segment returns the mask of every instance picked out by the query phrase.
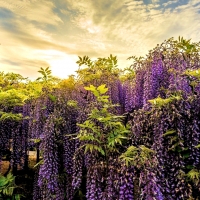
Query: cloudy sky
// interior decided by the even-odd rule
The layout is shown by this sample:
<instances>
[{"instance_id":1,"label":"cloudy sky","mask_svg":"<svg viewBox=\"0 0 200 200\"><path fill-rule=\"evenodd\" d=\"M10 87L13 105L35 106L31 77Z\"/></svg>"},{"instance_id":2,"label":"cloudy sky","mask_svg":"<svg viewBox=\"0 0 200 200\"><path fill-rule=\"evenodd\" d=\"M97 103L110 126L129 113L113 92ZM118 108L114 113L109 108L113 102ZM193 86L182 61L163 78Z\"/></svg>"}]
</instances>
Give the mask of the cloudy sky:
<instances>
[{"instance_id":1,"label":"cloudy sky","mask_svg":"<svg viewBox=\"0 0 200 200\"><path fill-rule=\"evenodd\" d=\"M126 59L130 56L134 55L139 56L144 56L153 48L158 44L171 37L177 39L179 35L196 42L200 41L200 0L97 0L0 0L0 71L20 73L21 75L34 79L39 75L37 72L40 67L46 68L49 65L54 75L64 78L73 73L79 67L75 64L79 56L87 55L93 59L100 57L107 57L111 54L118 56L118 63L120 67L125 67L131 64Z\"/></svg>"}]
</instances>

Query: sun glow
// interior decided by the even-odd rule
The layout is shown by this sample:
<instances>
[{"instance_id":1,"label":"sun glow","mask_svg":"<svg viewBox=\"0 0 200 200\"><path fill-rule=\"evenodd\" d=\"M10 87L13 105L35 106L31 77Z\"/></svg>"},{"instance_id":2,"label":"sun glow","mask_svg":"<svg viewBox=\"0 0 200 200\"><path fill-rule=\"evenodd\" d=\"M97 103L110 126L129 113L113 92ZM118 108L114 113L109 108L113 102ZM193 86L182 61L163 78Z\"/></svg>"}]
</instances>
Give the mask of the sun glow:
<instances>
[{"instance_id":1,"label":"sun glow","mask_svg":"<svg viewBox=\"0 0 200 200\"><path fill-rule=\"evenodd\" d=\"M78 60L77 56L73 55L68 55L65 53L54 50L48 50L48 57L49 57L47 61L49 64L52 71L52 75L61 78L66 78L70 75L75 74L75 72L78 68L78 66L76 63L77 59Z\"/></svg>"}]
</instances>

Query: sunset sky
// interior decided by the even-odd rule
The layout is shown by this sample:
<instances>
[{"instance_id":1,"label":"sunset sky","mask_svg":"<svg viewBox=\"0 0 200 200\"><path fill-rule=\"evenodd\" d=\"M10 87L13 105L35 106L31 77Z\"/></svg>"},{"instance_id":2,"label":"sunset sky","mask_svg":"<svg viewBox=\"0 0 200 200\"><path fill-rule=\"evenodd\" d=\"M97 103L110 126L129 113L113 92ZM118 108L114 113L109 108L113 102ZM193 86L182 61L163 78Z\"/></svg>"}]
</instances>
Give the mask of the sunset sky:
<instances>
[{"instance_id":1,"label":"sunset sky","mask_svg":"<svg viewBox=\"0 0 200 200\"><path fill-rule=\"evenodd\" d=\"M73 73L78 69L76 62L79 56L87 55L94 60L99 57L107 57L111 54L118 56L118 66L125 67L131 64L127 60L128 57L133 55L140 56L145 56L152 48L161 43L166 39L173 37L177 39L179 35L196 42L200 41L200 0L96 0L13 0L0 0L0 71L17 73L35 80L39 75L37 71L42 67L45 68L49 65L54 75L64 78Z\"/></svg>"}]
</instances>

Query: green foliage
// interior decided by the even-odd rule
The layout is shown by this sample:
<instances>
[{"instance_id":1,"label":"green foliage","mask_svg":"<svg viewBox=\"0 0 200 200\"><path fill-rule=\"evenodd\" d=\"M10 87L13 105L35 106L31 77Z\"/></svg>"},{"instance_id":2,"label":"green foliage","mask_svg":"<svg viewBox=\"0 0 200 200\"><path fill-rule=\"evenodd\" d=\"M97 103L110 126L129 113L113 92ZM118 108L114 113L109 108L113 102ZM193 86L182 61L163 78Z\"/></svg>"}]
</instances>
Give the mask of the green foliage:
<instances>
[{"instance_id":1,"label":"green foliage","mask_svg":"<svg viewBox=\"0 0 200 200\"><path fill-rule=\"evenodd\" d=\"M136 73L134 69L131 68L133 67L127 67L129 68L125 68L123 71L123 73L120 77L120 79L123 83L124 82L128 80L129 81L134 81L132 80L136 77Z\"/></svg>"},{"instance_id":2,"label":"green foliage","mask_svg":"<svg viewBox=\"0 0 200 200\"><path fill-rule=\"evenodd\" d=\"M169 141L170 147L169 146L168 151L172 151L180 153L183 151L188 150L184 148L183 147L183 143L184 141L179 138L178 135L174 135L176 136L170 137L170 143Z\"/></svg>"},{"instance_id":3,"label":"green foliage","mask_svg":"<svg viewBox=\"0 0 200 200\"><path fill-rule=\"evenodd\" d=\"M41 67L39 71L38 71L42 76L43 77L38 77L37 80L41 80L46 82L47 81L52 79L54 77L50 74L52 74L51 69L50 71L49 67L45 68L45 69Z\"/></svg>"},{"instance_id":4,"label":"green foliage","mask_svg":"<svg viewBox=\"0 0 200 200\"><path fill-rule=\"evenodd\" d=\"M108 109L115 107L109 100L109 96L104 94L109 90L105 85L100 85L99 87L95 87L91 84L90 87L85 87L86 90L91 91L96 98L97 102L92 104L92 108L91 112L88 116L87 120L81 124L76 124L81 128L76 138L80 140L80 141L84 141L84 145L80 148L85 148L85 153L88 151L92 152L95 151L99 152L102 156L107 156L111 152L118 151L117 149L118 145L123 145L126 140L127 140L127 136L131 131L123 125L122 120L123 116L113 115Z\"/></svg>"},{"instance_id":5,"label":"green foliage","mask_svg":"<svg viewBox=\"0 0 200 200\"><path fill-rule=\"evenodd\" d=\"M182 139L181 141L178 135L176 130L167 130L163 135L163 137L167 137L169 139L169 143L170 147L169 146L168 151L170 151L179 152L179 153L183 151L182 145L183 143Z\"/></svg>"},{"instance_id":6,"label":"green foliage","mask_svg":"<svg viewBox=\"0 0 200 200\"><path fill-rule=\"evenodd\" d=\"M199 143L196 147L195 145L195 148L200 148L200 144Z\"/></svg>"},{"instance_id":7,"label":"green foliage","mask_svg":"<svg viewBox=\"0 0 200 200\"><path fill-rule=\"evenodd\" d=\"M84 65L85 65L92 68L93 67L95 67L95 65L102 65L106 66L104 65L108 66L108 70L110 70L111 72L112 69L117 67L117 58L116 56L112 56L112 54L110 54L110 55L107 59L105 58L97 58L99 59L95 62L91 61L91 60L88 56L84 56L82 59L79 55L79 60L76 62L79 66Z\"/></svg>"},{"instance_id":8,"label":"green foliage","mask_svg":"<svg viewBox=\"0 0 200 200\"><path fill-rule=\"evenodd\" d=\"M185 56L192 54L190 53L196 52L198 51L197 46L195 44L191 44L191 39L187 40L182 37L179 36L178 39L177 47L185 53L184 55L186 60L188 58Z\"/></svg>"},{"instance_id":9,"label":"green foliage","mask_svg":"<svg viewBox=\"0 0 200 200\"><path fill-rule=\"evenodd\" d=\"M152 160L153 157L155 153L153 150L148 148L143 145L141 145L138 147L132 146L128 147L128 149L118 158L122 161L125 162L125 163L127 166L132 165L138 168L144 167L147 162L147 161Z\"/></svg>"},{"instance_id":10,"label":"green foliage","mask_svg":"<svg viewBox=\"0 0 200 200\"><path fill-rule=\"evenodd\" d=\"M45 83L41 81L31 81L26 78L23 78L21 75L13 73L9 73L5 74L4 72L0 72L0 96L3 95L2 98L2 99L6 99L5 100L3 103L6 107L5 103L4 103L6 100L7 98L11 100L15 98L17 94L17 98L18 100L18 96L22 95L26 98L24 99L34 99L38 97L42 94L42 90L45 85L46 88L47 83L43 84ZM5 94L8 97L6 98L5 98ZM50 85L53 87L56 87L52 85ZM11 98L9 96L10 94Z\"/></svg>"},{"instance_id":11,"label":"green foliage","mask_svg":"<svg viewBox=\"0 0 200 200\"><path fill-rule=\"evenodd\" d=\"M200 171L196 169L193 169L189 171L186 175L186 177L196 185L200 184L199 183L200 175Z\"/></svg>"},{"instance_id":12,"label":"green foliage","mask_svg":"<svg viewBox=\"0 0 200 200\"><path fill-rule=\"evenodd\" d=\"M199 81L200 79L200 69L195 69L197 70L186 70L184 74L188 76L191 76L197 78Z\"/></svg>"},{"instance_id":13,"label":"green foliage","mask_svg":"<svg viewBox=\"0 0 200 200\"><path fill-rule=\"evenodd\" d=\"M27 98L31 100L34 99L38 98L42 93L43 84L39 82L35 81L28 81L24 86L23 88L18 89L18 91L27 96Z\"/></svg>"},{"instance_id":14,"label":"green foliage","mask_svg":"<svg viewBox=\"0 0 200 200\"><path fill-rule=\"evenodd\" d=\"M154 99L148 100L148 102L150 102L153 106L158 107L162 107L167 105L171 103L175 100L180 100L181 98L181 96L176 95L178 96L172 95L171 97L164 99L160 97L158 97Z\"/></svg>"},{"instance_id":15,"label":"green foliage","mask_svg":"<svg viewBox=\"0 0 200 200\"><path fill-rule=\"evenodd\" d=\"M163 135L163 137L171 135L173 135L177 132L174 130L167 130Z\"/></svg>"},{"instance_id":16,"label":"green foliage","mask_svg":"<svg viewBox=\"0 0 200 200\"><path fill-rule=\"evenodd\" d=\"M57 100L56 96L52 95L53 94L48 94L49 99L53 102L55 103Z\"/></svg>"},{"instance_id":17,"label":"green foliage","mask_svg":"<svg viewBox=\"0 0 200 200\"><path fill-rule=\"evenodd\" d=\"M93 62L91 60L88 56L84 56L83 58L79 56L78 55L79 59L76 63L80 66L83 65L92 66Z\"/></svg>"},{"instance_id":18,"label":"green foliage","mask_svg":"<svg viewBox=\"0 0 200 200\"><path fill-rule=\"evenodd\" d=\"M102 94L105 94L108 90L109 89L104 86L106 85L102 85L97 88L92 85L89 86L91 87L85 87L84 86L85 90L91 91L97 99L98 102L103 103L109 103L109 100L107 99L110 97Z\"/></svg>"},{"instance_id":19,"label":"green foliage","mask_svg":"<svg viewBox=\"0 0 200 200\"><path fill-rule=\"evenodd\" d=\"M0 121L10 120L13 121L20 121L24 118L23 117L21 113L17 114L14 114L10 112L8 113L4 112L0 112Z\"/></svg>"},{"instance_id":20,"label":"green foliage","mask_svg":"<svg viewBox=\"0 0 200 200\"><path fill-rule=\"evenodd\" d=\"M169 146L168 151L172 151L177 153L181 155L183 159L185 159L189 157L190 156L190 152L188 148L185 148L183 143L185 142L181 139L180 138L177 132L178 131L171 129L173 130L168 130L163 134L163 138L164 137L168 138Z\"/></svg>"},{"instance_id":21,"label":"green foliage","mask_svg":"<svg viewBox=\"0 0 200 200\"><path fill-rule=\"evenodd\" d=\"M26 101L28 97L25 95L20 91L15 89L10 89L12 90L8 90L4 92L5 91L0 92L0 106L3 107L8 107L21 106L25 103L25 99Z\"/></svg>"},{"instance_id":22,"label":"green foliage","mask_svg":"<svg viewBox=\"0 0 200 200\"><path fill-rule=\"evenodd\" d=\"M58 83L58 87L69 91L70 92L74 90L75 90L76 86L75 88L77 81L74 76L75 75L70 75L67 79L61 80L59 84Z\"/></svg>"},{"instance_id":23,"label":"green foliage","mask_svg":"<svg viewBox=\"0 0 200 200\"><path fill-rule=\"evenodd\" d=\"M135 162L138 157L139 151L139 149L138 148L134 146L129 146L131 147L128 147L127 151L120 156L119 158L128 166L133 164L136 165L136 162Z\"/></svg>"},{"instance_id":24,"label":"green foliage","mask_svg":"<svg viewBox=\"0 0 200 200\"><path fill-rule=\"evenodd\" d=\"M84 58L79 57L79 59L76 63L79 65L79 69L76 71L78 75L78 82L81 82L85 84L92 84L96 86L101 84L103 83L107 83L112 82L117 79L122 71L117 68L117 57L111 55L107 58L99 58L95 61L91 61L91 59L87 56L82 57ZM83 64L84 66L84 68L80 68Z\"/></svg>"},{"instance_id":25,"label":"green foliage","mask_svg":"<svg viewBox=\"0 0 200 200\"><path fill-rule=\"evenodd\" d=\"M41 141L41 139L30 139L30 141L33 141L36 145L36 143L40 143Z\"/></svg>"},{"instance_id":26,"label":"green foliage","mask_svg":"<svg viewBox=\"0 0 200 200\"><path fill-rule=\"evenodd\" d=\"M20 92L27 96L28 100L31 100L36 99L42 95L44 94L49 96L49 98L53 101L55 101L56 100L53 94L48 94L54 89L59 87L59 82L47 81L46 82L42 81L29 81L22 90L21 88L20 91ZM45 89L47 90L44 90Z\"/></svg>"},{"instance_id":27,"label":"green foliage","mask_svg":"<svg viewBox=\"0 0 200 200\"><path fill-rule=\"evenodd\" d=\"M189 69L187 70L184 72L183 71L183 76L187 76L188 80L190 81L189 84L191 87L194 94L194 91L195 87L199 84L200 78L200 69L190 70Z\"/></svg>"},{"instance_id":28,"label":"green foliage","mask_svg":"<svg viewBox=\"0 0 200 200\"><path fill-rule=\"evenodd\" d=\"M132 56L128 58L128 60L132 59L133 60L133 64L131 65L129 69L132 69L134 71L138 70L142 68L145 61L144 57L140 56L141 57L134 56Z\"/></svg>"},{"instance_id":29,"label":"green foliage","mask_svg":"<svg viewBox=\"0 0 200 200\"><path fill-rule=\"evenodd\" d=\"M196 58L197 60L199 56L200 44L200 42L197 43L191 42L191 39L187 40L182 37L179 36L178 40L175 40L173 37L166 40L160 45L157 45L153 50L149 51L148 58L146 59L146 63L148 63L147 60L151 61L154 56L155 51L156 52L160 52L162 56L162 60L165 62L168 62L168 59L172 60L177 58L178 57L183 60L187 62L184 63L188 66L194 66L196 62Z\"/></svg>"},{"instance_id":30,"label":"green foliage","mask_svg":"<svg viewBox=\"0 0 200 200\"><path fill-rule=\"evenodd\" d=\"M10 172L6 177L0 174L0 198L2 197L4 199L11 200L11 197L14 200L20 200L20 195L18 194L14 194L14 189L18 187L15 184L15 178Z\"/></svg>"},{"instance_id":31,"label":"green foliage","mask_svg":"<svg viewBox=\"0 0 200 200\"><path fill-rule=\"evenodd\" d=\"M22 85L27 81L27 78L25 78L19 74L13 73L8 73L0 72L0 88L7 88L12 89L13 87L13 89Z\"/></svg>"},{"instance_id":32,"label":"green foliage","mask_svg":"<svg viewBox=\"0 0 200 200\"><path fill-rule=\"evenodd\" d=\"M78 108L78 102L73 100L68 100L67 102L67 106L71 107Z\"/></svg>"}]
</instances>

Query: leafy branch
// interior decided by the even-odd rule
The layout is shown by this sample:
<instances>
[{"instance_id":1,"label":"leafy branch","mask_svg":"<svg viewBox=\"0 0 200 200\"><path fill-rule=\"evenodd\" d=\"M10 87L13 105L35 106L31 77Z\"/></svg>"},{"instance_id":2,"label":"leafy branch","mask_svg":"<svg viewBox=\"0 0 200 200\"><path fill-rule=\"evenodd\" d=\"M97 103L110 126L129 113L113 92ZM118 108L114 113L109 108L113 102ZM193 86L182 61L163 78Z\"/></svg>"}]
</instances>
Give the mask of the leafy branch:
<instances>
[{"instance_id":1,"label":"leafy branch","mask_svg":"<svg viewBox=\"0 0 200 200\"><path fill-rule=\"evenodd\" d=\"M39 71L38 71L42 76L37 78L36 80L41 80L45 82L50 81L48 80L52 80L53 76L52 75L52 71L48 68L50 67L45 68L45 69L41 67Z\"/></svg>"},{"instance_id":2,"label":"leafy branch","mask_svg":"<svg viewBox=\"0 0 200 200\"><path fill-rule=\"evenodd\" d=\"M150 102L153 106L158 107L162 107L167 105L171 103L175 100L180 100L181 98L181 96L179 96L175 95L177 96L173 95L171 97L163 99L164 98L158 97L154 99L148 100L148 102Z\"/></svg>"},{"instance_id":3,"label":"leafy branch","mask_svg":"<svg viewBox=\"0 0 200 200\"><path fill-rule=\"evenodd\" d=\"M139 147L133 146L128 147L128 149L118 158L122 161L125 162L125 163L127 166L132 165L138 168L140 168L146 165L149 160L152 160L155 153L155 151L146 147L147 146L141 145Z\"/></svg>"},{"instance_id":4,"label":"leafy branch","mask_svg":"<svg viewBox=\"0 0 200 200\"><path fill-rule=\"evenodd\" d=\"M90 87L85 87L86 90L91 91L94 96L95 96L97 101L97 105L92 103L92 108L91 112L88 116L87 120L80 124L76 124L81 128L76 138L80 140L85 142L83 146L85 149L85 153L89 151L91 152L95 151L99 152L103 156L107 156L111 152L118 151L117 149L118 145L122 145L128 139L127 135L129 134L130 130L123 125L122 120L123 116L113 115L109 110L110 108L115 107L109 100L109 96L104 94L109 90L105 85L100 85L99 87L95 87L91 84Z\"/></svg>"},{"instance_id":5,"label":"leafy branch","mask_svg":"<svg viewBox=\"0 0 200 200\"><path fill-rule=\"evenodd\" d=\"M23 117L21 113L17 114L14 114L10 112L9 113L5 112L0 112L0 121L10 120L13 121L20 121L24 118Z\"/></svg>"},{"instance_id":6,"label":"leafy branch","mask_svg":"<svg viewBox=\"0 0 200 200\"><path fill-rule=\"evenodd\" d=\"M193 169L189 171L186 175L186 177L190 180L196 185L198 185L200 178L200 171L196 169Z\"/></svg>"},{"instance_id":7,"label":"leafy branch","mask_svg":"<svg viewBox=\"0 0 200 200\"><path fill-rule=\"evenodd\" d=\"M10 172L6 177L0 174L0 198L2 197L3 199L7 199L9 200L11 198L16 200L20 200L20 196L22 195L18 194L14 194L14 189L18 187L16 186L15 181L15 176L13 176Z\"/></svg>"}]
</instances>

